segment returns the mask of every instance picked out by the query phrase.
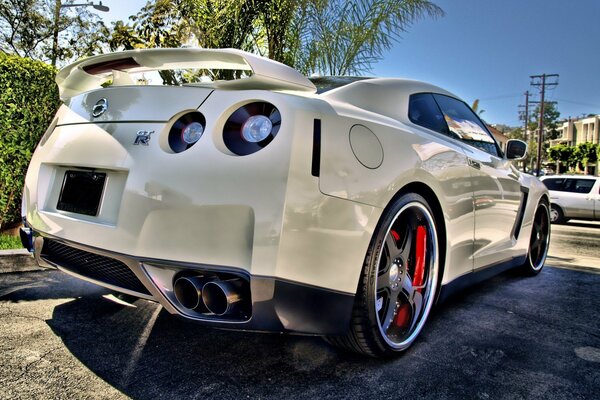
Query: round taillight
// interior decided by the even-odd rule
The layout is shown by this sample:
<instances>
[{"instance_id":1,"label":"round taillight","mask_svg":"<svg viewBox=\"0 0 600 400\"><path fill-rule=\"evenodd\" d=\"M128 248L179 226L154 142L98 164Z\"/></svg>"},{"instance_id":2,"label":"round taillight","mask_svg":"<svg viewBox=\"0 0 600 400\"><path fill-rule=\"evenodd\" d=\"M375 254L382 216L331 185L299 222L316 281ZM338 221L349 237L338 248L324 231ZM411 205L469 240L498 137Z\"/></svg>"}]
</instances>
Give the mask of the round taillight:
<instances>
[{"instance_id":1,"label":"round taillight","mask_svg":"<svg viewBox=\"0 0 600 400\"><path fill-rule=\"evenodd\" d=\"M228 149L235 154L240 155L248 155L256 152L267 146L274 138L278 133L281 123L281 115L278 109L270 103L264 102L255 102L243 106L237 109L228 119L225 124L223 132L223 140Z\"/></svg>"},{"instance_id":2,"label":"round taillight","mask_svg":"<svg viewBox=\"0 0 600 400\"><path fill-rule=\"evenodd\" d=\"M182 152L193 146L202 136L204 132L206 124L205 117L199 112L190 112L178 118L172 126L169 132L168 142L171 149L176 153Z\"/></svg>"}]
</instances>

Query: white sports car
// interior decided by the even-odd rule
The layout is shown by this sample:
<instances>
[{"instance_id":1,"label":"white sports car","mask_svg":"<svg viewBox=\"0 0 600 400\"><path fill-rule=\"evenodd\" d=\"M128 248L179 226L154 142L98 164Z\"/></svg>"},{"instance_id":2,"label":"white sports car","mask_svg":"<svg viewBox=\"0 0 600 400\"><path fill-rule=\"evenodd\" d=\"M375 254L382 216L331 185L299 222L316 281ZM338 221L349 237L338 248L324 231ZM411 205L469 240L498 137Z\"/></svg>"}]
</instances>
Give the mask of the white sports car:
<instances>
[{"instance_id":1,"label":"white sports car","mask_svg":"<svg viewBox=\"0 0 600 400\"><path fill-rule=\"evenodd\" d=\"M433 304L453 290L516 265L533 275L543 268L550 237L548 190L534 177L520 173L510 161L525 156L526 144L509 140L505 155L476 114L455 95L430 84L402 79L316 79L316 84L285 65L237 50L155 49L121 52L88 58L60 70L56 79L64 102L35 152L27 174L23 202L23 242L34 254L37 262L122 293L159 302L169 313L217 327L324 335L336 345L374 356L393 355L409 347L422 329ZM161 73L197 82L178 86L149 86ZM204 81L214 69L239 79Z\"/></svg>"}]
</instances>

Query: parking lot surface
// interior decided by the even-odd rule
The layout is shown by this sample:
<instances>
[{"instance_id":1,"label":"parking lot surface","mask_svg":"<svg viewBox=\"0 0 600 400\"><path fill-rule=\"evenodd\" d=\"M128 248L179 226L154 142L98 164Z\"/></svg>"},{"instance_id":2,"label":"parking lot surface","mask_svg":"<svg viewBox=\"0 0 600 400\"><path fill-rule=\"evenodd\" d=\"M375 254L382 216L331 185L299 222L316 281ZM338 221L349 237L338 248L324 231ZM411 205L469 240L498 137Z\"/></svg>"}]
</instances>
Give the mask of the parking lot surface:
<instances>
[{"instance_id":1,"label":"parking lot surface","mask_svg":"<svg viewBox=\"0 0 600 400\"><path fill-rule=\"evenodd\" d=\"M563 269L569 266L551 258L540 275L532 278L510 271L464 291L436 307L422 334L413 347L401 357L391 360L380 360L339 352L319 338L216 330L184 321L168 314L157 304L139 300L134 308L118 305L101 297L108 291L55 271L0 273L0 399L31 398L124 398L145 399L168 398L269 399L376 398L413 399L417 398L534 399L600 399L600 274L583 270Z\"/></svg>"}]
</instances>

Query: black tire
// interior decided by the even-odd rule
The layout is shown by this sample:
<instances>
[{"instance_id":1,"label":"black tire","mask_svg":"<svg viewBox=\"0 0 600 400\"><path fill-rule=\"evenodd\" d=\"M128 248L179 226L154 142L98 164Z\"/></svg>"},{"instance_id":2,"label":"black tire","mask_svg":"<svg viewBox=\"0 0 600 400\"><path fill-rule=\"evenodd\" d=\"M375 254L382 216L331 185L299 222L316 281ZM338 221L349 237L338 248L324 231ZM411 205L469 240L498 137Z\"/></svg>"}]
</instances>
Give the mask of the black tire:
<instances>
[{"instance_id":1,"label":"black tire","mask_svg":"<svg viewBox=\"0 0 600 400\"><path fill-rule=\"evenodd\" d=\"M567 221L564 216L564 214L562 210L559 206L552 204L551 206L550 215L550 219L551 223L558 224L563 224Z\"/></svg>"},{"instance_id":2,"label":"black tire","mask_svg":"<svg viewBox=\"0 0 600 400\"><path fill-rule=\"evenodd\" d=\"M547 204L545 201L541 201L537 206L532 223L532 228L527 256L525 263L521 267L523 271L528 275L537 275L542 270L548 251L550 240L550 212Z\"/></svg>"},{"instance_id":3,"label":"black tire","mask_svg":"<svg viewBox=\"0 0 600 400\"><path fill-rule=\"evenodd\" d=\"M417 194L409 193L402 196L386 209L371 240L364 263L353 311L350 329L347 335L326 338L328 342L345 349L372 356L387 357L397 355L411 346L424 326L434 301L438 285L438 272L439 246L435 220L431 208L423 197Z\"/></svg>"}]
</instances>

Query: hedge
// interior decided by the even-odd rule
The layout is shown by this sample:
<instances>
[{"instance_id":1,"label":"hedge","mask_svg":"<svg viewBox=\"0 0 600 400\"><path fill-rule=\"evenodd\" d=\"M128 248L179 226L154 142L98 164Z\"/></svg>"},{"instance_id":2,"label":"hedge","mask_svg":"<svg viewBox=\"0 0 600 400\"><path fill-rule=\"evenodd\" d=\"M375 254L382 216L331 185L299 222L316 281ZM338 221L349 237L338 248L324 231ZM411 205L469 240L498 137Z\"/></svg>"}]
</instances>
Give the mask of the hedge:
<instances>
[{"instance_id":1,"label":"hedge","mask_svg":"<svg viewBox=\"0 0 600 400\"><path fill-rule=\"evenodd\" d=\"M0 228L20 221L21 199L25 174L32 154L38 142L50 123L60 103L57 86L54 81L56 73L55 68L38 61L0 53Z\"/></svg>"}]
</instances>

